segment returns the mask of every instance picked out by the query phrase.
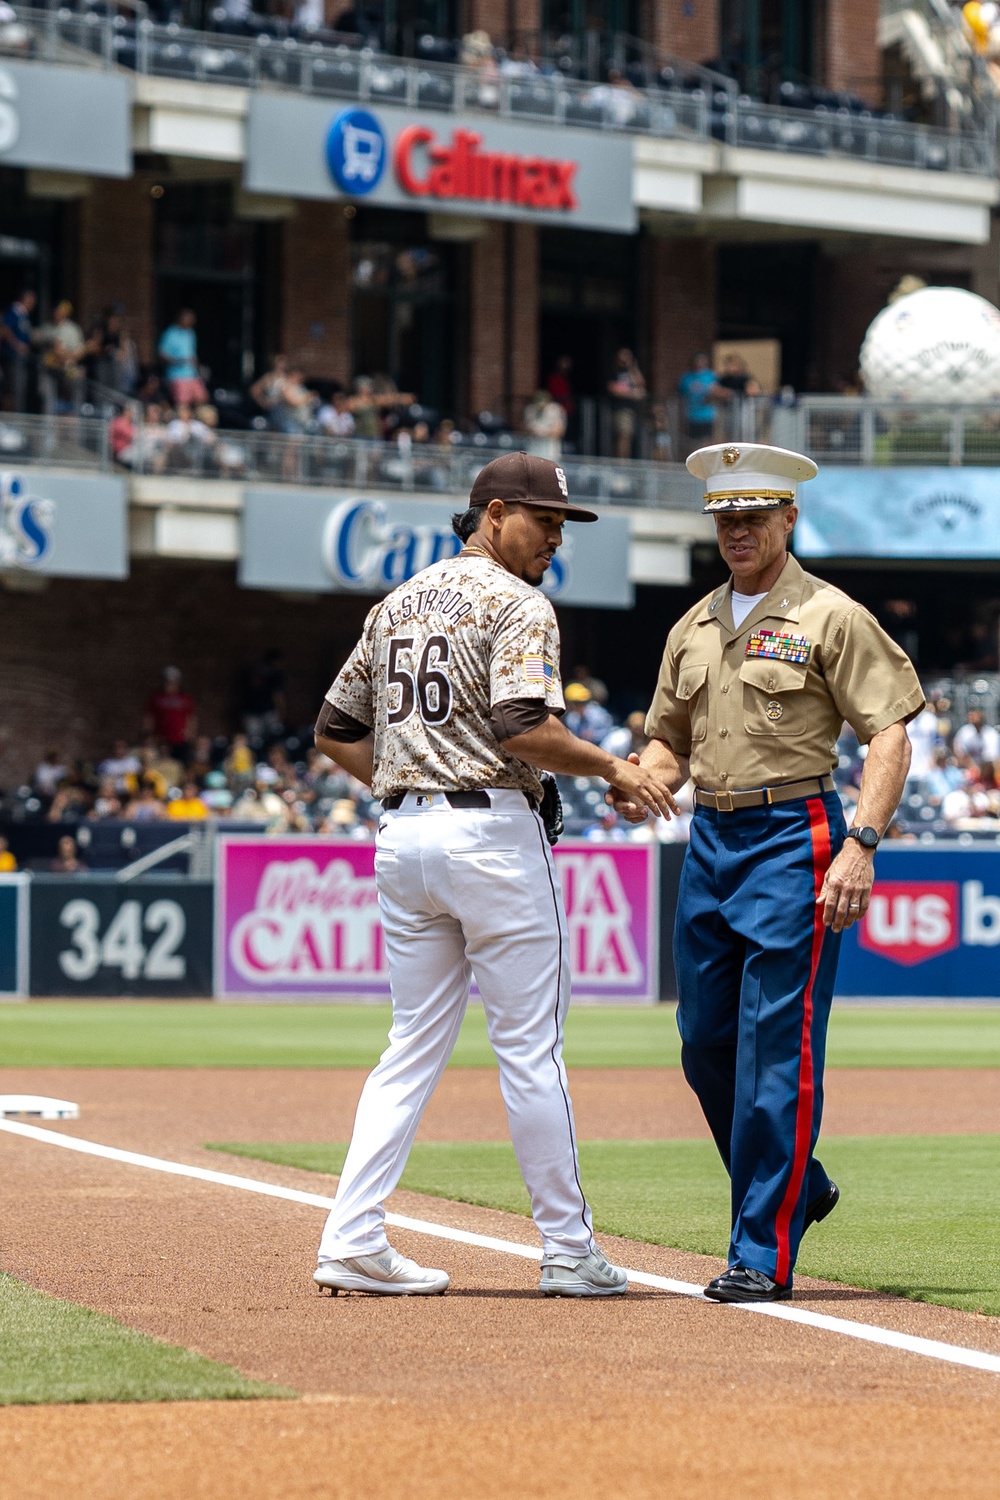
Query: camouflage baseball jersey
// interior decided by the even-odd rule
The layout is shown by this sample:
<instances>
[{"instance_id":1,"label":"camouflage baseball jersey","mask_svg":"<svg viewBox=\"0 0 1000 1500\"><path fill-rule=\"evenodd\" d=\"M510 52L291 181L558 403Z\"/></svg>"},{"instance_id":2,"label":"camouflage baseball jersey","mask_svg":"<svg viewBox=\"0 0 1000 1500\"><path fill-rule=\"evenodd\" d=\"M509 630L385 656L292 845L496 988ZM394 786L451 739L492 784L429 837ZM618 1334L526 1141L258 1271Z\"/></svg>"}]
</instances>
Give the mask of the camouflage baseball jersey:
<instances>
[{"instance_id":1,"label":"camouflage baseball jersey","mask_svg":"<svg viewBox=\"0 0 1000 1500\"><path fill-rule=\"evenodd\" d=\"M553 607L541 592L482 554L464 554L431 565L397 588L369 612L360 641L325 696L334 707L375 730L373 792L379 798L404 790L520 789L538 798L542 788L533 769L504 750L490 724L490 709L500 703L533 698L559 714L564 708L559 669L559 635Z\"/></svg>"}]
</instances>

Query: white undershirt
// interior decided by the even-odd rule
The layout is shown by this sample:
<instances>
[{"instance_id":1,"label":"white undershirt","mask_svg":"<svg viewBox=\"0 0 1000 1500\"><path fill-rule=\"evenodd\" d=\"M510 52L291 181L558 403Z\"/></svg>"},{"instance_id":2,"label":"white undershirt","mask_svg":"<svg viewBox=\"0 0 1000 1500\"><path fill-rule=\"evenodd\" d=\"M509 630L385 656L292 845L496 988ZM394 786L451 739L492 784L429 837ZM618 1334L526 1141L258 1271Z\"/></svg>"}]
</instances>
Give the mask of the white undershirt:
<instances>
[{"instance_id":1,"label":"white undershirt","mask_svg":"<svg viewBox=\"0 0 1000 1500\"><path fill-rule=\"evenodd\" d=\"M745 619L760 602L767 597L767 591L751 595L742 594L734 590L731 597L733 618L735 626L738 630Z\"/></svg>"}]
</instances>

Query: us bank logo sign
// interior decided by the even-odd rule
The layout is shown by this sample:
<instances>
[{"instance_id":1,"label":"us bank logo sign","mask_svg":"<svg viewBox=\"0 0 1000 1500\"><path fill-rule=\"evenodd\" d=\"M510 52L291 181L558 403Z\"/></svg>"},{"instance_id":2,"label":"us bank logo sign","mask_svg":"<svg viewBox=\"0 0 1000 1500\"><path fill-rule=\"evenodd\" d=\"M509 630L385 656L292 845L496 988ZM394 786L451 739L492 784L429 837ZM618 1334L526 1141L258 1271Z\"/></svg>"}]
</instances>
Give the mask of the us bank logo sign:
<instances>
[{"instance_id":1,"label":"us bank logo sign","mask_svg":"<svg viewBox=\"0 0 1000 1500\"><path fill-rule=\"evenodd\" d=\"M860 925L844 934L836 992L846 995L946 998L1000 998L1000 850L942 845L932 849L880 849L876 880L868 910Z\"/></svg>"},{"instance_id":2,"label":"us bank logo sign","mask_svg":"<svg viewBox=\"0 0 1000 1500\"><path fill-rule=\"evenodd\" d=\"M37 570L51 551L53 528L56 516L56 505L52 500L30 495L21 477L12 473L0 474L0 568L13 569Z\"/></svg>"}]
</instances>

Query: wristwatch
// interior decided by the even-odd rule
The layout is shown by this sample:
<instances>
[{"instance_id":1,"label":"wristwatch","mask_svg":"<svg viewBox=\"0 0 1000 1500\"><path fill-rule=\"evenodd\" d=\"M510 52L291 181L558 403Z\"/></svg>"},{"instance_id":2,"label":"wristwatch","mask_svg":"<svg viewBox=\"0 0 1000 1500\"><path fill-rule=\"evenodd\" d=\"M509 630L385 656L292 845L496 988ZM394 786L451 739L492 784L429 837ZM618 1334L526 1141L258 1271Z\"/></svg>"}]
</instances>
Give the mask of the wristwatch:
<instances>
[{"instance_id":1,"label":"wristwatch","mask_svg":"<svg viewBox=\"0 0 1000 1500\"><path fill-rule=\"evenodd\" d=\"M846 838L855 839L865 850L874 851L880 842L880 836L875 828L870 826L851 827L847 832Z\"/></svg>"}]
</instances>

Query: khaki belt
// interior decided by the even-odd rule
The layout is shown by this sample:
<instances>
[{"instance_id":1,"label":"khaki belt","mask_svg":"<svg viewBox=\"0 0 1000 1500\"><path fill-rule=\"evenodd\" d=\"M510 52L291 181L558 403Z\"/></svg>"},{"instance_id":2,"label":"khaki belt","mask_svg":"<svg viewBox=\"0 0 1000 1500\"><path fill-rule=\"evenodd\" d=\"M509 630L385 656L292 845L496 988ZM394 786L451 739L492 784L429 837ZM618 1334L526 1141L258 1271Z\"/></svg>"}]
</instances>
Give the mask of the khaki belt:
<instances>
[{"instance_id":1,"label":"khaki belt","mask_svg":"<svg viewBox=\"0 0 1000 1500\"><path fill-rule=\"evenodd\" d=\"M729 812L742 809L782 803L833 791L836 786L831 775L789 783L781 783L768 787L728 792L712 792L695 788L694 800L697 805L709 807L721 812Z\"/></svg>"}]
</instances>

